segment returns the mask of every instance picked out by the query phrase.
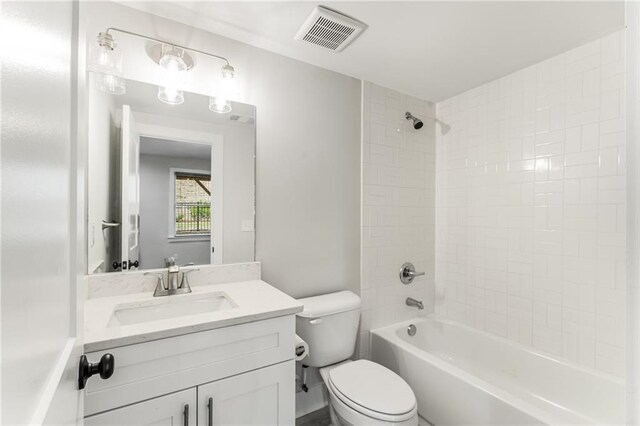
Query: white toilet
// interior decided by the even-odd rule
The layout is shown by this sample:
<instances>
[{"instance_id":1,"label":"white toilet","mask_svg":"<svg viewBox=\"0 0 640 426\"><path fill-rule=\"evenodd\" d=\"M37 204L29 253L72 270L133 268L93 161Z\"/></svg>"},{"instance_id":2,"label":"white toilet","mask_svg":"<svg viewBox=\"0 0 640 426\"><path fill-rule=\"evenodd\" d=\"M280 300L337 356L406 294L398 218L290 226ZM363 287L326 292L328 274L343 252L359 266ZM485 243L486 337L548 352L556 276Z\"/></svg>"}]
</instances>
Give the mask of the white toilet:
<instances>
[{"instance_id":1,"label":"white toilet","mask_svg":"<svg viewBox=\"0 0 640 426\"><path fill-rule=\"evenodd\" d=\"M320 373L329 391L332 422L334 426L343 425L418 425L418 419L416 398L411 388L400 376L383 366L367 360L349 361L354 352L360 315L360 298L349 290L298 300L304 304L304 309L296 318L296 332L309 346L309 356L301 362L305 365L320 368Z\"/></svg>"}]
</instances>

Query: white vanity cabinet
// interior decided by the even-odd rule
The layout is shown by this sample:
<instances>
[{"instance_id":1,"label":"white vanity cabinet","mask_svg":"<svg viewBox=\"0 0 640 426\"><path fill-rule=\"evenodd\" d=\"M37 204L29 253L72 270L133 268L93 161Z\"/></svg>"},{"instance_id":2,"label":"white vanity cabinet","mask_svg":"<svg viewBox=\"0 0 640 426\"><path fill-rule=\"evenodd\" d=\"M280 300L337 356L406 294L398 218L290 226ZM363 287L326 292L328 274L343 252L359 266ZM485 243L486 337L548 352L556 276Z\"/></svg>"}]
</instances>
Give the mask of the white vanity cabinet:
<instances>
[{"instance_id":1,"label":"white vanity cabinet","mask_svg":"<svg viewBox=\"0 0 640 426\"><path fill-rule=\"evenodd\" d=\"M195 388L159 397L153 399L112 410L93 416L85 418L84 426L100 426L133 425L141 426L152 425L196 425L197 407L196 390Z\"/></svg>"},{"instance_id":2,"label":"white vanity cabinet","mask_svg":"<svg viewBox=\"0 0 640 426\"><path fill-rule=\"evenodd\" d=\"M105 381L93 376L87 383L85 398L85 425L156 424L179 425L207 425L280 425L295 424L295 364L294 360L295 322L293 314L263 320L106 349L98 350L86 354L90 362L97 362L104 353L112 353L115 359L115 369L113 375ZM189 404L188 417L184 419L184 407ZM207 405L210 397L213 403L210 409Z\"/></svg>"},{"instance_id":3,"label":"white vanity cabinet","mask_svg":"<svg viewBox=\"0 0 640 426\"><path fill-rule=\"evenodd\" d=\"M295 400L295 384L294 375L295 363L292 361L279 364L207 384L198 387L198 426L223 425L271 425L294 424Z\"/></svg>"}]
</instances>

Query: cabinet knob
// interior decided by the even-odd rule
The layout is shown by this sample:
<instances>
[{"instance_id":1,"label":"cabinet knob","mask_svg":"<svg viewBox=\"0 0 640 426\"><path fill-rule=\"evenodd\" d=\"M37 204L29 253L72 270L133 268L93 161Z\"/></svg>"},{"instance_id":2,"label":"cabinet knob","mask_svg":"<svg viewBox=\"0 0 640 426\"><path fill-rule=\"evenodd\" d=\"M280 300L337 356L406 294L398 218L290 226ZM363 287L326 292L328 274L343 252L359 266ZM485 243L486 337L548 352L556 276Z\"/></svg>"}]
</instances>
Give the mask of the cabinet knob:
<instances>
[{"instance_id":1,"label":"cabinet knob","mask_svg":"<svg viewBox=\"0 0 640 426\"><path fill-rule=\"evenodd\" d=\"M89 363L87 358L84 354L80 357L78 385L80 389L84 389L87 381L90 377L96 374L99 374L101 378L106 380L112 376L115 369L115 359L113 355L109 353L103 355L98 363Z\"/></svg>"}]
</instances>

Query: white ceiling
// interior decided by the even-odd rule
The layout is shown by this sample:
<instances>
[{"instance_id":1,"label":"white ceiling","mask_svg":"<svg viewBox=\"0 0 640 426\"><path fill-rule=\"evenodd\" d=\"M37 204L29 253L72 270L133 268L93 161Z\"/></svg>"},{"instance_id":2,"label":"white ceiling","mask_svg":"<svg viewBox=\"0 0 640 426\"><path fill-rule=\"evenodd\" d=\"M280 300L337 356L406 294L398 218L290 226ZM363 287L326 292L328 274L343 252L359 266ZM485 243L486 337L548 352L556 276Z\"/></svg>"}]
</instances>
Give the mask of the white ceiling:
<instances>
[{"instance_id":1,"label":"white ceiling","mask_svg":"<svg viewBox=\"0 0 640 426\"><path fill-rule=\"evenodd\" d=\"M455 1L397 2L324 2L320 3L360 20L370 26L359 39L341 53L335 53L295 41L293 37L317 2L224 2L172 1L132 2L124 0L120 2L156 15L171 19L328 69L379 84L431 101L442 100L540 61L622 28L624 24L624 5L622 1L561 1L461 2Z\"/></svg>"},{"instance_id":2,"label":"white ceiling","mask_svg":"<svg viewBox=\"0 0 640 426\"><path fill-rule=\"evenodd\" d=\"M163 156L173 158L177 157L204 160L210 159L211 155L211 145L181 142L147 137L140 137L140 155L146 155Z\"/></svg>"}]
</instances>

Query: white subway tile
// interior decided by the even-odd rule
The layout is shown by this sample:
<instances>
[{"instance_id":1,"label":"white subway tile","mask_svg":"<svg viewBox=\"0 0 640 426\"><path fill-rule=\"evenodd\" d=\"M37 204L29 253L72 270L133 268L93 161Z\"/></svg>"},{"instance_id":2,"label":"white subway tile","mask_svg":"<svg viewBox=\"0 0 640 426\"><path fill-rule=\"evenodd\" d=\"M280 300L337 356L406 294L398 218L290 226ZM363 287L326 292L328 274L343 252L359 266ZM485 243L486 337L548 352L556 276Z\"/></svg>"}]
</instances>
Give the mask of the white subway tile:
<instances>
[{"instance_id":1,"label":"white subway tile","mask_svg":"<svg viewBox=\"0 0 640 426\"><path fill-rule=\"evenodd\" d=\"M402 188L436 189L435 206L436 244L435 311L456 320L589 367L620 375L624 366L624 297L626 286L626 165L623 91L624 87L623 35L620 31L435 105L438 117L453 125L448 136L436 135L435 179L425 186L412 186L418 175L401 175ZM417 212L409 227L424 227ZM427 152L414 145L411 152ZM423 208L434 206L431 200Z\"/></svg>"},{"instance_id":2,"label":"white subway tile","mask_svg":"<svg viewBox=\"0 0 640 426\"><path fill-rule=\"evenodd\" d=\"M621 90L614 90L608 92L602 93L600 97L600 120L608 120L617 118L622 116L622 112L623 108L622 104L624 98L622 94Z\"/></svg>"},{"instance_id":3,"label":"white subway tile","mask_svg":"<svg viewBox=\"0 0 640 426\"><path fill-rule=\"evenodd\" d=\"M593 123L582 126L581 150L585 151L588 150L594 150L598 148L599 144L599 123Z\"/></svg>"},{"instance_id":4,"label":"white subway tile","mask_svg":"<svg viewBox=\"0 0 640 426\"><path fill-rule=\"evenodd\" d=\"M601 149L599 152L599 176L609 176L618 174L619 152L618 148L612 148Z\"/></svg>"}]
</instances>

